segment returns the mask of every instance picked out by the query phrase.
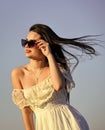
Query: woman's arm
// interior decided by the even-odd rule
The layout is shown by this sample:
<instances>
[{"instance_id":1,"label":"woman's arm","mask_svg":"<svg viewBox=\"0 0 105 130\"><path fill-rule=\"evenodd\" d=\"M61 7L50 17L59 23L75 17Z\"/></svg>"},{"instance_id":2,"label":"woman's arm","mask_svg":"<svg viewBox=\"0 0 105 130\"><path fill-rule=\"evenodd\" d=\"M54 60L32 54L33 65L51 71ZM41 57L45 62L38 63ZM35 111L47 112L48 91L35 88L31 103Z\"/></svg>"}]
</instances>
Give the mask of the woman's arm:
<instances>
[{"instance_id":1,"label":"woman's arm","mask_svg":"<svg viewBox=\"0 0 105 130\"><path fill-rule=\"evenodd\" d=\"M26 107L21 110L22 111L22 115L25 127L26 130L35 130L34 127L33 113L31 109L28 107Z\"/></svg>"},{"instance_id":2,"label":"woman's arm","mask_svg":"<svg viewBox=\"0 0 105 130\"><path fill-rule=\"evenodd\" d=\"M29 109L31 108L27 106L27 107L22 108L21 110L24 123L25 127L26 130L35 130L34 127L33 117L33 113L31 109ZM13 70L11 74L12 83L13 89L22 89L21 80L20 80L23 74L22 73L21 69L19 68L17 68Z\"/></svg>"},{"instance_id":3,"label":"woman's arm","mask_svg":"<svg viewBox=\"0 0 105 130\"><path fill-rule=\"evenodd\" d=\"M64 85L65 87L65 80L60 70L59 69L58 65L55 60L54 56L52 55L51 50L49 44L48 42L47 44L47 42L43 40L39 40L37 43L37 45L39 48L40 50L41 48L42 53L47 57L50 69L50 71L52 78L53 82L53 86L56 91L60 90Z\"/></svg>"},{"instance_id":4,"label":"woman's arm","mask_svg":"<svg viewBox=\"0 0 105 130\"><path fill-rule=\"evenodd\" d=\"M54 85L54 89L57 91L60 89L64 86L65 86L65 81L64 77L61 72L58 66L58 65L55 60L52 54L50 52L49 55L47 57L49 63L50 71Z\"/></svg>"}]
</instances>

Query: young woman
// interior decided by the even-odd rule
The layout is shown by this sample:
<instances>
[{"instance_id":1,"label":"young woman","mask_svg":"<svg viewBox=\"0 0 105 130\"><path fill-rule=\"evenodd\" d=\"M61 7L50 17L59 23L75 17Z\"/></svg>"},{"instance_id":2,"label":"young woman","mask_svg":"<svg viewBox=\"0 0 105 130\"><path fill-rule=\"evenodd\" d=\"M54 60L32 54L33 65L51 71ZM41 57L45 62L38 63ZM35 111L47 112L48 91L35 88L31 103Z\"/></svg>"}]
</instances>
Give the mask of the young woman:
<instances>
[{"instance_id":1,"label":"young woman","mask_svg":"<svg viewBox=\"0 0 105 130\"><path fill-rule=\"evenodd\" d=\"M74 108L69 104L69 93L71 89L75 86L75 84L70 73L70 68L68 60L73 58L76 59L78 64L78 58L73 54L68 51L67 50L63 45L67 45L72 48L77 49L78 49L82 52L88 55L95 55L96 53L95 49L87 43L86 38L88 37L83 37L71 39L63 38L59 37L51 28L46 25L40 24L36 24L31 27L30 26L29 32L25 40L23 39L21 40L25 53L26 57L30 59L29 63L23 66L13 69L12 74L11 72L13 88L12 95L13 102L21 109L22 113L22 115L25 127L26 130L82 130L89 130L88 124L87 123L83 116ZM35 129L34 127L33 113L34 113L36 118ZM68 55L69 59L67 59Z\"/></svg>"}]
</instances>

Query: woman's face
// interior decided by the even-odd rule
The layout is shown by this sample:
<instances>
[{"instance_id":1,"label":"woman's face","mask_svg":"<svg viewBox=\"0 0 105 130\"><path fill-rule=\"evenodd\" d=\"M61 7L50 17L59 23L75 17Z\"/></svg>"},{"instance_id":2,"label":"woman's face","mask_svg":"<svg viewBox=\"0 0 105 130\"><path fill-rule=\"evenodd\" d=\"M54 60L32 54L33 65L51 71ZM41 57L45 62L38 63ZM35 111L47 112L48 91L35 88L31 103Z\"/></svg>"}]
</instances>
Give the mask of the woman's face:
<instances>
[{"instance_id":1,"label":"woman's face","mask_svg":"<svg viewBox=\"0 0 105 130\"><path fill-rule=\"evenodd\" d=\"M37 46L37 44L36 44L32 47L28 47L28 44L26 44L24 48L26 57L30 58L31 59L41 60L44 56L41 51ZM37 40L41 39L41 35L36 32L30 31L27 36L26 40L28 41L32 40L39 41Z\"/></svg>"}]
</instances>

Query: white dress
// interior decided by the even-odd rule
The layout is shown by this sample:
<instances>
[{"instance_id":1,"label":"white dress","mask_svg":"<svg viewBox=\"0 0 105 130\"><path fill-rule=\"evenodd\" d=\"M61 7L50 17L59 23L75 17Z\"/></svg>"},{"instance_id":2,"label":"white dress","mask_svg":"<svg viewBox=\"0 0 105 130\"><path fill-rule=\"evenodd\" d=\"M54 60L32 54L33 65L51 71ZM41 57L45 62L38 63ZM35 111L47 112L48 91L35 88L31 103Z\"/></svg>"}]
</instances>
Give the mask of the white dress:
<instances>
[{"instance_id":1,"label":"white dress","mask_svg":"<svg viewBox=\"0 0 105 130\"><path fill-rule=\"evenodd\" d=\"M60 89L62 90L56 91L54 90L52 80L50 74L48 77L41 82L36 85L30 87L26 89L13 89L12 94L12 98L14 103L21 109L25 107L25 106L29 106L31 108L35 115L36 119L35 126L35 130L89 130L88 124L84 118L77 110L67 103L66 98L67 98L67 94L65 88ZM67 80L68 80L66 76L65 76Z\"/></svg>"}]
</instances>

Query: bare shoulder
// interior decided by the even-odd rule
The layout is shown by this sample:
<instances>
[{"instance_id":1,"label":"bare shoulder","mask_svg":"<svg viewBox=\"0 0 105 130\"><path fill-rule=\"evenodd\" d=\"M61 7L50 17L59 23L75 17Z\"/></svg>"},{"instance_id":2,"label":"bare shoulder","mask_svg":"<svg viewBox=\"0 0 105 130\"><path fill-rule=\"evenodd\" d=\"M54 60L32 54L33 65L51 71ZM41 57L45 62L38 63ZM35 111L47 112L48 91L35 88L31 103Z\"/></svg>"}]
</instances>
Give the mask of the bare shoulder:
<instances>
[{"instance_id":1,"label":"bare shoulder","mask_svg":"<svg viewBox=\"0 0 105 130\"><path fill-rule=\"evenodd\" d=\"M11 76L18 76L23 74L23 72L24 66L22 66L14 68L11 72Z\"/></svg>"},{"instance_id":2,"label":"bare shoulder","mask_svg":"<svg viewBox=\"0 0 105 130\"><path fill-rule=\"evenodd\" d=\"M24 72L23 69L24 71L24 66L19 66L21 67L17 67L12 70L11 75L12 84L13 88L17 89L21 89L22 88L21 81L21 77L24 76Z\"/></svg>"}]
</instances>

